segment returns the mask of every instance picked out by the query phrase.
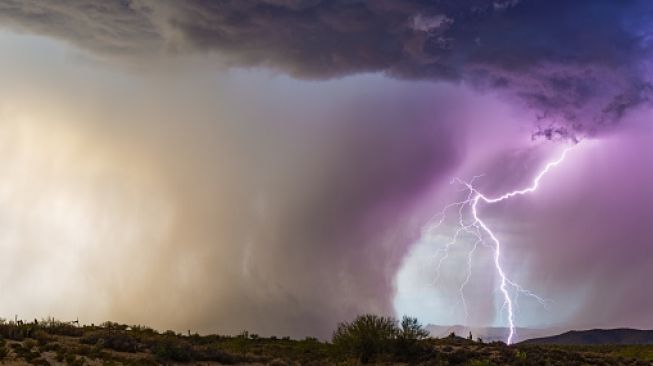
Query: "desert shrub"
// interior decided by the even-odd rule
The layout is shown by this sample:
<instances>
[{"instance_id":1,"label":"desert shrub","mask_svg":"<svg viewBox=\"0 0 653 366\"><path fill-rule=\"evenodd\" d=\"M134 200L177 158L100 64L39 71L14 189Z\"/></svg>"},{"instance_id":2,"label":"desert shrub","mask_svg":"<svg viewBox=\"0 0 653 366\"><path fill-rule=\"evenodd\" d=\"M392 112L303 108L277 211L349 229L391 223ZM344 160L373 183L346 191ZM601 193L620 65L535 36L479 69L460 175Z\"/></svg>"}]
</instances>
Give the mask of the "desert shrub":
<instances>
[{"instance_id":1,"label":"desert shrub","mask_svg":"<svg viewBox=\"0 0 653 366\"><path fill-rule=\"evenodd\" d=\"M26 348L20 343L11 343L10 346L18 357L23 358L29 357L30 350Z\"/></svg>"},{"instance_id":2,"label":"desert shrub","mask_svg":"<svg viewBox=\"0 0 653 366\"><path fill-rule=\"evenodd\" d=\"M12 322L0 324L0 337L4 338L18 341L22 341L27 335L28 330L28 326L22 325L18 325Z\"/></svg>"},{"instance_id":3,"label":"desert shrub","mask_svg":"<svg viewBox=\"0 0 653 366\"><path fill-rule=\"evenodd\" d=\"M70 366L82 366L86 363L83 357L79 357L73 354L67 354L64 358L65 363Z\"/></svg>"},{"instance_id":4,"label":"desert shrub","mask_svg":"<svg viewBox=\"0 0 653 366\"><path fill-rule=\"evenodd\" d=\"M37 366L49 366L51 365L50 362L42 358L37 358L30 361L31 364Z\"/></svg>"},{"instance_id":5,"label":"desert shrub","mask_svg":"<svg viewBox=\"0 0 653 366\"><path fill-rule=\"evenodd\" d=\"M10 329L11 329L9 325L4 323L0 323L0 339L6 339L4 338L11 339L10 334L11 333Z\"/></svg>"},{"instance_id":6,"label":"desert shrub","mask_svg":"<svg viewBox=\"0 0 653 366\"><path fill-rule=\"evenodd\" d=\"M91 357L93 354L93 348L88 345L84 344L80 344L82 345L77 346L74 350L76 354L83 356Z\"/></svg>"},{"instance_id":7,"label":"desert shrub","mask_svg":"<svg viewBox=\"0 0 653 366\"><path fill-rule=\"evenodd\" d=\"M247 354L250 350L252 343L246 330L244 333L230 339L229 346L230 344L230 351L238 352L242 355Z\"/></svg>"},{"instance_id":8,"label":"desert shrub","mask_svg":"<svg viewBox=\"0 0 653 366\"><path fill-rule=\"evenodd\" d=\"M125 324L121 324L116 322L106 321L100 325L100 327L109 330L122 330L122 331L126 330L130 327L129 326Z\"/></svg>"},{"instance_id":9,"label":"desert shrub","mask_svg":"<svg viewBox=\"0 0 653 366\"><path fill-rule=\"evenodd\" d=\"M368 363L381 353L389 349L391 342L398 333L396 322L393 318L368 314L359 316L351 323L344 322L339 324L333 336L333 343L339 351L346 355L358 357L362 363Z\"/></svg>"},{"instance_id":10,"label":"desert shrub","mask_svg":"<svg viewBox=\"0 0 653 366\"><path fill-rule=\"evenodd\" d=\"M184 340L171 336L162 338L157 341L152 351L158 359L167 361L170 360L180 362L185 362L192 361L195 355L192 346Z\"/></svg>"},{"instance_id":11,"label":"desert shrub","mask_svg":"<svg viewBox=\"0 0 653 366\"><path fill-rule=\"evenodd\" d=\"M65 356L64 354L64 359L65 363L69 365L73 364L76 360L77 357L75 355L71 354L66 354Z\"/></svg>"},{"instance_id":12,"label":"desert shrub","mask_svg":"<svg viewBox=\"0 0 653 366\"><path fill-rule=\"evenodd\" d=\"M167 330L163 332L162 335L170 337L174 337L178 335L177 334L175 331L171 330Z\"/></svg>"},{"instance_id":13,"label":"desert shrub","mask_svg":"<svg viewBox=\"0 0 653 366\"><path fill-rule=\"evenodd\" d=\"M479 360L481 359L475 359L470 361L466 364L469 366L491 366L493 365L489 360L485 359Z\"/></svg>"},{"instance_id":14,"label":"desert shrub","mask_svg":"<svg viewBox=\"0 0 653 366\"><path fill-rule=\"evenodd\" d=\"M429 336L429 332L425 330L416 318L404 316L400 324L400 328L398 330L395 342L395 350L396 356L401 359L406 360L412 359L420 354L422 350L421 344L419 342Z\"/></svg>"},{"instance_id":15,"label":"desert shrub","mask_svg":"<svg viewBox=\"0 0 653 366\"><path fill-rule=\"evenodd\" d=\"M405 316L402 319L398 333L397 338L406 340L415 341L427 338L429 336L429 332L423 328L416 318Z\"/></svg>"},{"instance_id":16,"label":"desert shrub","mask_svg":"<svg viewBox=\"0 0 653 366\"><path fill-rule=\"evenodd\" d=\"M37 329L32 332L32 338L35 339L38 344L42 346L46 345L49 342L53 339L51 335L41 329Z\"/></svg>"},{"instance_id":17,"label":"desert shrub","mask_svg":"<svg viewBox=\"0 0 653 366\"><path fill-rule=\"evenodd\" d=\"M320 342L317 338L308 337L301 341L295 341L291 344L292 346L292 353L293 359L298 359L303 363L310 360L327 358L333 350L330 344Z\"/></svg>"},{"instance_id":18,"label":"desert shrub","mask_svg":"<svg viewBox=\"0 0 653 366\"><path fill-rule=\"evenodd\" d=\"M103 347L111 349L120 352L126 352L133 353L138 351L140 344L136 337L124 331L100 330L85 334L80 340L81 344L96 345L100 344Z\"/></svg>"},{"instance_id":19,"label":"desert shrub","mask_svg":"<svg viewBox=\"0 0 653 366\"><path fill-rule=\"evenodd\" d=\"M288 366L289 364L290 363L285 360L280 358L276 358L272 360L266 365L271 366Z\"/></svg>"},{"instance_id":20,"label":"desert shrub","mask_svg":"<svg viewBox=\"0 0 653 366\"><path fill-rule=\"evenodd\" d=\"M456 348L453 352L449 354L447 360L453 364L463 364L469 362L473 360L475 356L475 354L469 350L464 348Z\"/></svg>"},{"instance_id":21,"label":"desert shrub","mask_svg":"<svg viewBox=\"0 0 653 366\"><path fill-rule=\"evenodd\" d=\"M28 362L30 362L40 357L40 353L39 352L31 351L32 347L26 347L18 343L16 343L11 345L11 346L18 357L24 359Z\"/></svg>"},{"instance_id":22,"label":"desert shrub","mask_svg":"<svg viewBox=\"0 0 653 366\"><path fill-rule=\"evenodd\" d=\"M53 351L58 351L60 348L61 350L61 344L60 344L56 342L49 342L41 347L41 348L44 352Z\"/></svg>"},{"instance_id":23,"label":"desert shrub","mask_svg":"<svg viewBox=\"0 0 653 366\"><path fill-rule=\"evenodd\" d=\"M158 334L155 330L149 327L142 325L132 325L131 328L132 331L136 333L148 334L149 335L154 335Z\"/></svg>"},{"instance_id":24,"label":"desert shrub","mask_svg":"<svg viewBox=\"0 0 653 366\"><path fill-rule=\"evenodd\" d=\"M62 361L63 363L66 355L65 352L61 349L60 349L56 351L55 358L56 361L61 363Z\"/></svg>"},{"instance_id":25,"label":"desert shrub","mask_svg":"<svg viewBox=\"0 0 653 366\"><path fill-rule=\"evenodd\" d=\"M51 335L59 335L73 337L78 337L83 336L84 330L69 323L56 320L52 318L50 318L41 321L39 328Z\"/></svg>"},{"instance_id":26,"label":"desert shrub","mask_svg":"<svg viewBox=\"0 0 653 366\"><path fill-rule=\"evenodd\" d=\"M221 364L234 364L240 362L245 361L245 358L241 356L236 356L224 351L220 349L214 345L204 347L200 348L196 351L196 359L199 361L210 361L217 362Z\"/></svg>"},{"instance_id":27,"label":"desert shrub","mask_svg":"<svg viewBox=\"0 0 653 366\"><path fill-rule=\"evenodd\" d=\"M24 347L28 350L32 350L35 346L36 348L37 343L35 340L31 339L28 339L23 342Z\"/></svg>"}]
</instances>

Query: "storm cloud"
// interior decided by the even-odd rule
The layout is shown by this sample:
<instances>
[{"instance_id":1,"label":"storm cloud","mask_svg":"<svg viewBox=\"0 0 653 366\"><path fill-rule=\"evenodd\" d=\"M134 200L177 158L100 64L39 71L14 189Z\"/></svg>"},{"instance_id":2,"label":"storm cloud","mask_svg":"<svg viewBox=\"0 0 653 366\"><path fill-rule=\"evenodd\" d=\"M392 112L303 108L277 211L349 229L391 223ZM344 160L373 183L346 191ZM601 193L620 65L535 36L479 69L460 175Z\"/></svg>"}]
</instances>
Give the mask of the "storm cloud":
<instances>
[{"instance_id":1,"label":"storm cloud","mask_svg":"<svg viewBox=\"0 0 653 366\"><path fill-rule=\"evenodd\" d=\"M452 87L443 91L429 84L416 87L375 76L363 76L328 84L316 84L254 72L235 71L197 79L191 75L136 76L85 61L81 64L75 50L41 39L10 36L0 39L0 47L9 51L1 66L12 69L0 90L0 144L3 148L0 215L9 218L0 240L0 289L13 295L0 309L1 316L76 318L96 323L109 319L130 323L146 323L158 328L235 334L245 329L262 334L329 337L337 322L368 311L392 315L393 277L420 225L411 212L425 192L440 184L464 154L454 143L464 131L458 123L467 113L446 107L469 93ZM31 54L17 45L35 41L41 53Z\"/></svg>"},{"instance_id":2,"label":"storm cloud","mask_svg":"<svg viewBox=\"0 0 653 366\"><path fill-rule=\"evenodd\" d=\"M147 65L163 55L213 54L217 65L249 67L264 66L303 79L326 79L361 73L377 72L403 79L464 81L483 89L498 90L517 98L535 110L533 137L574 138L596 133L620 120L627 111L651 100L651 85L646 73L651 53L653 5L646 1L545 1L525 0L405 1L322 1L318 0L218 1L164 1L130 0L89 3L85 1L64 1L48 2L11 0L0 3L0 18L5 23L27 30L60 37L106 57L128 59Z\"/></svg>"}]
</instances>

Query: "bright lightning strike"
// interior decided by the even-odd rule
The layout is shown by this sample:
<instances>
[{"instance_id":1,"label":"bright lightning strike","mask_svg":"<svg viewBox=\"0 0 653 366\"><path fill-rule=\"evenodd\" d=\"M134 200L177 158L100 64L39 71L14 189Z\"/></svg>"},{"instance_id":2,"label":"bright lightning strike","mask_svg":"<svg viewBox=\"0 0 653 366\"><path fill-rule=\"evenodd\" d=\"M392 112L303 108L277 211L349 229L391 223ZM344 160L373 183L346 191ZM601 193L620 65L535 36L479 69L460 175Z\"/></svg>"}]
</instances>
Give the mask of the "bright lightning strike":
<instances>
[{"instance_id":1,"label":"bright lightning strike","mask_svg":"<svg viewBox=\"0 0 653 366\"><path fill-rule=\"evenodd\" d=\"M501 263L502 249L500 240L479 215L479 203L494 204L515 197L535 192L540 187L540 182L546 174L565 160L567 155L576 145L563 149L562 154L556 159L546 164L544 168L536 175L529 187L508 192L496 197L489 197L479 192L473 185L474 181L481 176L475 176L468 182L455 178L451 183L459 183L466 188L467 195L464 200L449 204L437 215L439 219L427 227L427 234L433 232L446 220L446 212L453 207L458 207L458 223L452 239L437 252L442 254L437 263L434 284L439 280L442 264L448 257L450 248L457 243L460 236L465 233L475 237L472 249L467 253L467 273L459 289L466 320L468 316L467 303L464 294L465 286L469 283L472 271L472 258L479 244L493 248L493 262L500 279L499 289L502 294L504 301L501 311L506 311L509 333L506 343L511 344L515 336L515 307L518 294L522 294L532 297L545 306L545 300L510 279L506 273ZM465 211L467 207L471 213L470 222L465 222ZM514 300L510 293L511 287L516 294ZM485 241L487 236L492 244Z\"/></svg>"}]
</instances>

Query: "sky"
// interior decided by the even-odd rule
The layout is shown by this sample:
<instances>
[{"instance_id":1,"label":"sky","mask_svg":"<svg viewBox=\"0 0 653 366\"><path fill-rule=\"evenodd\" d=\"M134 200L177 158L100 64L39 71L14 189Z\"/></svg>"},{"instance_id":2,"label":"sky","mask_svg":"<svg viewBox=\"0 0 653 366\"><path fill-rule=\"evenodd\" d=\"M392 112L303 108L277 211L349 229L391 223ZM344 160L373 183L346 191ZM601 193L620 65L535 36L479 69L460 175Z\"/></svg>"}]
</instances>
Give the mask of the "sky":
<instances>
[{"instance_id":1,"label":"sky","mask_svg":"<svg viewBox=\"0 0 653 366\"><path fill-rule=\"evenodd\" d=\"M366 1L278 0L248 1L0 1L0 294L0 317L79 319L85 323L112 321L203 333L235 334L245 329L263 335L329 338L338 323L364 313L417 316L422 323L506 326L491 247L478 248L464 293L469 316L464 315L459 289L467 274L467 256L474 242L464 237L452 248L436 276L436 266L456 222L447 221L430 236L424 233L442 208L466 195L451 178L472 179L477 190L494 196L529 184L536 173L566 147L574 146L564 162L544 177L537 193L479 208L484 219L503 243L501 263L511 279L545 299L545 306L527 296L516 298L516 322L519 327L560 328L624 327L653 328L653 255L653 148L652 93L653 4L648 1L558 0Z\"/></svg>"}]
</instances>

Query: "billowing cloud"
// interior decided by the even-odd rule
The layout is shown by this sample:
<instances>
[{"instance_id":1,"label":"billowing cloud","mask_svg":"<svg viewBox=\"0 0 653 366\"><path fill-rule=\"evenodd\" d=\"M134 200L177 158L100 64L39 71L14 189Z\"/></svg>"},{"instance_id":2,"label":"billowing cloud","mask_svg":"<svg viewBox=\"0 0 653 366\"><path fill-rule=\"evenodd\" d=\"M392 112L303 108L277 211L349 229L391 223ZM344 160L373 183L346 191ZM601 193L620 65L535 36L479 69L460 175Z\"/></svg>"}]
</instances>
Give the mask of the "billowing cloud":
<instances>
[{"instance_id":1,"label":"billowing cloud","mask_svg":"<svg viewBox=\"0 0 653 366\"><path fill-rule=\"evenodd\" d=\"M93 3L81 1L51 2L27 1L5 1L0 7L0 19L9 24L40 33L58 36L106 56L126 58L143 57L156 58L164 54L213 53L222 65L270 67L300 78L323 79L365 72L381 72L398 78L440 80L463 80L484 88L503 90L535 109L537 114L535 136L564 137L594 133L620 119L626 111L650 100L651 84L645 73L651 49L651 21L653 5L646 1L514 1L474 0L444 2L422 1L235 1L170 1L124 0Z\"/></svg>"}]
</instances>

